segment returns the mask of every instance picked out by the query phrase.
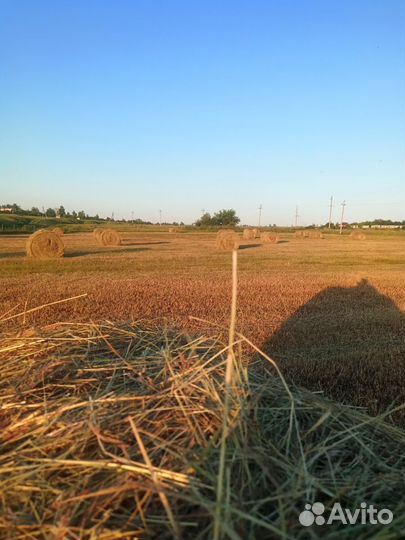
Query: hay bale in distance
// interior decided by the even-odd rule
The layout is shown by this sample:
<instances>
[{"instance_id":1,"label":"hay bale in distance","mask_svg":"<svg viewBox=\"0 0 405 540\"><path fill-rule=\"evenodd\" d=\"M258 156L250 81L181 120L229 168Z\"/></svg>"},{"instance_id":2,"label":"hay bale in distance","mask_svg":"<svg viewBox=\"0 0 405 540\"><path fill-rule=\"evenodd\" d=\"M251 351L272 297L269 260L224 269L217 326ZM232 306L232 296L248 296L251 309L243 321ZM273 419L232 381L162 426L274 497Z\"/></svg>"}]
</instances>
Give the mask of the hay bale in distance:
<instances>
[{"instance_id":1,"label":"hay bale in distance","mask_svg":"<svg viewBox=\"0 0 405 540\"><path fill-rule=\"evenodd\" d=\"M234 250L239 248L240 242L240 238L238 234L234 231L230 230L222 230L217 233L216 242L217 248L226 251Z\"/></svg>"},{"instance_id":2,"label":"hay bale in distance","mask_svg":"<svg viewBox=\"0 0 405 540\"><path fill-rule=\"evenodd\" d=\"M57 234L59 236L63 236L64 234L64 230L60 227L55 227L51 229L52 231L53 232Z\"/></svg>"},{"instance_id":3,"label":"hay bale in distance","mask_svg":"<svg viewBox=\"0 0 405 540\"><path fill-rule=\"evenodd\" d=\"M28 239L26 243L26 252L29 257L43 259L60 258L64 256L64 245L62 240L59 235L52 231L41 229L32 234Z\"/></svg>"},{"instance_id":4,"label":"hay bale in distance","mask_svg":"<svg viewBox=\"0 0 405 540\"><path fill-rule=\"evenodd\" d=\"M255 238L255 230L250 228L246 228L243 230L243 234L242 236L244 240L251 240Z\"/></svg>"},{"instance_id":5,"label":"hay bale in distance","mask_svg":"<svg viewBox=\"0 0 405 540\"><path fill-rule=\"evenodd\" d=\"M324 238L324 237L321 231L308 231L308 238L316 239L320 239Z\"/></svg>"},{"instance_id":6,"label":"hay bale in distance","mask_svg":"<svg viewBox=\"0 0 405 540\"><path fill-rule=\"evenodd\" d=\"M253 238L260 238L260 230L257 228L253 228L252 230L254 235Z\"/></svg>"},{"instance_id":7,"label":"hay bale in distance","mask_svg":"<svg viewBox=\"0 0 405 540\"><path fill-rule=\"evenodd\" d=\"M175 228L171 227L172 228L169 228L168 232L171 233L175 233Z\"/></svg>"},{"instance_id":8,"label":"hay bale in distance","mask_svg":"<svg viewBox=\"0 0 405 540\"><path fill-rule=\"evenodd\" d=\"M272 232L262 232L260 236L261 241L264 243L278 243L279 239L279 237L276 233Z\"/></svg>"},{"instance_id":9,"label":"hay bale in distance","mask_svg":"<svg viewBox=\"0 0 405 540\"><path fill-rule=\"evenodd\" d=\"M99 238L100 243L104 246L117 246L121 245L122 241L120 234L116 231L111 229L105 229L100 233Z\"/></svg>"},{"instance_id":10,"label":"hay bale in distance","mask_svg":"<svg viewBox=\"0 0 405 540\"><path fill-rule=\"evenodd\" d=\"M350 237L356 240L364 240L367 238L366 234L360 231L353 231L350 235Z\"/></svg>"}]
</instances>

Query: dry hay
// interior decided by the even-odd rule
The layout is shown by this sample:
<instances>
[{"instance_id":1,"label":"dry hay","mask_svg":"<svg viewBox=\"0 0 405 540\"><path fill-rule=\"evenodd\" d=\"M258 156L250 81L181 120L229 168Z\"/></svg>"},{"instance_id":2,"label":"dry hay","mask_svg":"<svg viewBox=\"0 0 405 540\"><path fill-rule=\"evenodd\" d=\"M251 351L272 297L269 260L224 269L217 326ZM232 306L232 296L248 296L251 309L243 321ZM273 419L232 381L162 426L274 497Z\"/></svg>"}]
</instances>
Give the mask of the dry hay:
<instances>
[{"instance_id":1,"label":"dry hay","mask_svg":"<svg viewBox=\"0 0 405 540\"><path fill-rule=\"evenodd\" d=\"M121 245L122 241L120 234L116 231L111 229L103 229L99 235L98 240L103 246L117 246Z\"/></svg>"},{"instance_id":2,"label":"dry hay","mask_svg":"<svg viewBox=\"0 0 405 540\"><path fill-rule=\"evenodd\" d=\"M295 386L290 389L263 357L258 370L251 366L248 373L242 366L252 365L241 349L235 352L235 378L229 398L229 418L224 414L226 345L219 336L191 336L163 329L130 324L91 324L56 324L23 338L22 334L0 336L1 381L0 484L2 507L0 538L27 540L91 538L125 540L140 538L199 540L214 539L215 510L221 454L219 449L226 418L230 419L225 441L226 498L220 513L219 538L253 540L260 538L307 540L309 531L297 519L306 502L322 501L327 516L337 500L345 508L357 509L362 501L393 511L394 519L389 524L356 524L353 537L374 540L402 538L403 530L403 470L405 466L404 430L385 421L383 416L375 418ZM348 526L336 520L325 528L313 528L312 538L347 538Z\"/></svg>"},{"instance_id":3,"label":"dry hay","mask_svg":"<svg viewBox=\"0 0 405 540\"><path fill-rule=\"evenodd\" d=\"M28 239L26 243L26 254L30 257L41 259L56 258L60 258L64 256L64 245L62 240L59 235L52 231L41 229L32 234Z\"/></svg>"},{"instance_id":4,"label":"dry hay","mask_svg":"<svg viewBox=\"0 0 405 540\"><path fill-rule=\"evenodd\" d=\"M298 230L296 231L295 232L295 237L300 238L311 238L311 232L313 232L314 231L302 230Z\"/></svg>"},{"instance_id":5,"label":"dry hay","mask_svg":"<svg viewBox=\"0 0 405 540\"><path fill-rule=\"evenodd\" d=\"M93 235L97 241L97 242L101 244L101 233L106 229L102 228L95 228L93 231Z\"/></svg>"},{"instance_id":6,"label":"dry hay","mask_svg":"<svg viewBox=\"0 0 405 540\"><path fill-rule=\"evenodd\" d=\"M365 240L367 237L365 233L358 231L353 231L352 233L351 231L350 237L356 240Z\"/></svg>"},{"instance_id":7,"label":"dry hay","mask_svg":"<svg viewBox=\"0 0 405 540\"><path fill-rule=\"evenodd\" d=\"M251 240L255 238L255 230L250 228L246 228L243 230L243 234L242 236L244 240Z\"/></svg>"},{"instance_id":8,"label":"dry hay","mask_svg":"<svg viewBox=\"0 0 405 540\"><path fill-rule=\"evenodd\" d=\"M308 238L315 239L323 239L324 237L322 232L320 231L310 230L312 231L308 231Z\"/></svg>"},{"instance_id":9,"label":"dry hay","mask_svg":"<svg viewBox=\"0 0 405 540\"><path fill-rule=\"evenodd\" d=\"M272 232L262 232L260 238L263 243L278 243L279 241L279 237L276 233Z\"/></svg>"},{"instance_id":10,"label":"dry hay","mask_svg":"<svg viewBox=\"0 0 405 540\"><path fill-rule=\"evenodd\" d=\"M55 227L50 230L55 233L59 236L63 236L64 234L64 230L60 227Z\"/></svg>"},{"instance_id":11,"label":"dry hay","mask_svg":"<svg viewBox=\"0 0 405 540\"><path fill-rule=\"evenodd\" d=\"M254 238L260 238L260 230L256 228L255 228L253 229L252 229L254 236Z\"/></svg>"},{"instance_id":12,"label":"dry hay","mask_svg":"<svg viewBox=\"0 0 405 540\"><path fill-rule=\"evenodd\" d=\"M170 233L175 233L176 229L174 228L169 228L168 231Z\"/></svg>"},{"instance_id":13,"label":"dry hay","mask_svg":"<svg viewBox=\"0 0 405 540\"><path fill-rule=\"evenodd\" d=\"M230 250L235 250L239 249L240 242L240 238L238 234L234 231L230 230L222 230L217 233L216 241L216 245L218 249L229 251Z\"/></svg>"}]
</instances>

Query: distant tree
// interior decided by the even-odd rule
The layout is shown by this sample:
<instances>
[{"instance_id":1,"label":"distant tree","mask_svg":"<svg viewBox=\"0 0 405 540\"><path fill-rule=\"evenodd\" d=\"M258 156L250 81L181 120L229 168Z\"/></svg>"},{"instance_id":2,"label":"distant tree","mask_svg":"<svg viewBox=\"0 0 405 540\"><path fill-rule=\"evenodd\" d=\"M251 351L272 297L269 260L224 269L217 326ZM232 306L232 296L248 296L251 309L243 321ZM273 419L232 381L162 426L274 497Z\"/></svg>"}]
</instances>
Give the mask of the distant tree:
<instances>
[{"instance_id":1,"label":"distant tree","mask_svg":"<svg viewBox=\"0 0 405 540\"><path fill-rule=\"evenodd\" d=\"M220 226L236 226L240 222L240 218L236 214L235 209L222 209L214 214L212 218L213 225Z\"/></svg>"},{"instance_id":2,"label":"distant tree","mask_svg":"<svg viewBox=\"0 0 405 540\"><path fill-rule=\"evenodd\" d=\"M22 213L22 210L20 206L15 203L11 205L12 211L12 213L17 214Z\"/></svg>"},{"instance_id":3,"label":"distant tree","mask_svg":"<svg viewBox=\"0 0 405 540\"><path fill-rule=\"evenodd\" d=\"M212 224L212 218L210 214L206 212L195 222L195 225L199 227L211 226Z\"/></svg>"},{"instance_id":4,"label":"distant tree","mask_svg":"<svg viewBox=\"0 0 405 540\"><path fill-rule=\"evenodd\" d=\"M58 210L58 214L61 218L62 217L66 216L66 212L64 207L61 205Z\"/></svg>"},{"instance_id":5,"label":"distant tree","mask_svg":"<svg viewBox=\"0 0 405 540\"><path fill-rule=\"evenodd\" d=\"M49 217L56 217L56 213L54 209L52 208L48 208L45 213L46 216Z\"/></svg>"},{"instance_id":6,"label":"distant tree","mask_svg":"<svg viewBox=\"0 0 405 540\"><path fill-rule=\"evenodd\" d=\"M86 216L84 211L82 210L78 212L78 218L82 220L84 220Z\"/></svg>"},{"instance_id":7,"label":"distant tree","mask_svg":"<svg viewBox=\"0 0 405 540\"><path fill-rule=\"evenodd\" d=\"M77 213L74 209L72 212L72 216L75 220L77 217Z\"/></svg>"},{"instance_id":8,"label":"distant tree","mask_svg":"<svg viewBox=\"0 0 405 540\"><path fill-rule=\"evenodd\" d=\"M33 207L32 206L30 214L31 213L33 215L39 216L40 215L40 211L39 208L35 207Z\"/></svg>"}]
</instances>

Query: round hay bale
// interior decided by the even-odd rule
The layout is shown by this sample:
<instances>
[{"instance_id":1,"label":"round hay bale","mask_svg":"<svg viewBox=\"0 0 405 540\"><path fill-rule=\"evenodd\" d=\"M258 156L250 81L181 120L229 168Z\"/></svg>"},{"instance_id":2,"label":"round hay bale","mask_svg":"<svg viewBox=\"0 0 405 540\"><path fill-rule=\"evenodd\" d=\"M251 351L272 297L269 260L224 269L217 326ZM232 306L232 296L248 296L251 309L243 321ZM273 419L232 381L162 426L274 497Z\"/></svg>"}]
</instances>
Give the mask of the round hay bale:
<instances>
[{"instance_id":1,"label":"round hay bale","mask_svg":"<svg viewBox=\"0 0 405 540\"><path fill-rule=\"evenodd\" d=\"M303 238L304 236L304 231L300 230L296 230L298 231L295 231L295 237L299 238Z\"/></svg>"},{"instance_id":2,"label":"round hay bale","mask_svg":"<svg viewBox=\"0 0 405 540\"><path fill-rule=\"evenodd\" d=\"M60 227L54 227L52 230L51 228L52 232L53 232L57 234L59 236L63 236L64 234L64 230Z\"/></svg>"},{"instance_id":3,"label":"round hay bale","mask_svg":"<svg viewBox=\"0 0 405 540\"><path fill-rule=\"evenodd\" d=\"M259 229L255 228L253 229L252 229L254 237L253 235L253 238L260 238L260 233Z\"/></svg>"},{"instance_id":4,"label":"round hay bale","mask_svg":"<svg viewBox=\"0 0 405 540\"><path fill-rule=\"evenodd\" d=\"M364 240L368 237L362 232L358 231L354 231L350 234L350 238L351 237L356 240Z\"/></svg>"},{"instance_id":5,"label":"round hay bale","mask_svg":"<svg viewBox=\"0 0 405 540\"><path fill-rule=\"evenodd\" d=\"M64 256L64 245L59 235L52 231L41 229L32 234L28 239L26 245L27 256L40 259L56 258L60 258Z\"/></svg>"},{"instance_id":6,"label":"round hay bale","mask_svg":"<svg viewBox=\"0 0 405 540\"><path fill-rule=\"evenodd\" d=\"M117 246L121 245L122 241L120 234L116 231L111 229L104 229L100 234L100 243L104 246Z\"/></svg>"},{"instance_id":7,"label":"round hay bale","mask_svg":"<svg viewBox=\"0 0 405 540\"><path fill-rule=\"evenodd\" d=\"M243 231L243 235L242 236L244 240L251 240L255 238L255 233L254 229L249 228L245 228Z\"/></svg>"},{"instance_id":8,"label":"round hay bale","mask_svg":"<svg viewBox=\"0 0 405 540\"><path fill-rule=\"evenodd\" d=\"M101 233L106 229L99 228L97 228L93 230L93 235L97 241L97 242L101 244Z\"/></svg>"},{"instance_id":9,"label":"round hay bale","mask_svg":"<svg viewBox=\"0 0 405 540\"><path fill-rule=\"evenodd\" d=\"M216 242L217 248L226 251L234 250L239 249L240 241L239 235L235 232L230 230L226 231L220 231L217 235Z\"/></svg>"},{"instance_id":10,"label":"round hay bale","mask_svg":"<svg viewBox=\"0 0 405 540\"><path fill-rule=\"evenodd\" d=\"M323 235L321 231L308 231L308 238L317 239L322 239L323 237Z\"/></svg>"},{"instance_id":11,"label":"round hay bale","mask_svg":"<svg viewBox=\"0 0 405 540\"><path fill-rule=\"evenodd\" d=\"M169 228L168 232L171 233L175 233L175 228Z\"/></svg>"},{"instance_id":12,"label":"round hay bale","mask_svg":"<svg viewBox=\"0 0 405 540\"><path fill-rule=\"evenodd\" d=\"M276 233L272 232L262 232L260 238L263 243L278 243L279 239L279 237Z\"/></svg>"}]
</instances>

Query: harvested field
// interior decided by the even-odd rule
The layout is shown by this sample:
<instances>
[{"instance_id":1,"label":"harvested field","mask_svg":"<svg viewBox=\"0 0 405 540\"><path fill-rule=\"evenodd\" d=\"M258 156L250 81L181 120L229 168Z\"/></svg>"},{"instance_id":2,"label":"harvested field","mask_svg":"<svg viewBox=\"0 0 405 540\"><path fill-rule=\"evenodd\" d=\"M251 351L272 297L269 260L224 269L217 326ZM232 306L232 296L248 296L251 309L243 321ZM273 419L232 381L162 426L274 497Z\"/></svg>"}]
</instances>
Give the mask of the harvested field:
<instances>
[{"instance_id":1,"label":"harvested field","mask_svg":"<svg viewBox=\"0 0 405 540\"><path fill-rule=\"evenodd\" d=\"M358 242L347 235L327 234L321 242L304 242L290 234L281 234L275 251L260 243L242 245L239 254L239 285L238 328L258 345L262 346L278 360L288 380L323 393L329 397L362 407L374 414L390 405L404 400L404 271L403 232L387 234L370 234L367 242ZM145 319L166 320L180 328L197 329L198 323L189 319L191 315L226 325L229 314L230 288L230 253L215 250L215 234L206 233L180 234L154 233L122 233L122 246L102 248L91 233L64 234L65 258L56 260L36 260L25 257L24 249L26 237L0 237L0 273L2 286L0 300L4 328L47 324L66 320L87 321ZM29 312L38 306L84 293L87 297ZM23 310L25 315L9 319Z\"/></svg>"},{"instance_id":2,"label":"harvested field","mask_svg":"<svg viewBox=\"0 0 405 540\"><path fill-rule=\"evenodd\" d=\"M194 335L149 327L144 324L56 324L34 331L0 335L0 356L3 368L0 395L2 402L0 444L1 538L27 540L92 538L122 540L144 538L191 540L234 539L307 540L309 531L297 520L306 502L321 501L328 513L337 501L348 508L363 501L379 510L388 507L394 516L390 524L356 524L353 536L346 536L347 527L339 522L311 529L311 539L361 538L394 540L402 536L404 508L403 455L404 431L386 422L384 417L371 417L295 386L288 387L264 354L253 363L245 354L236 354L234 376L228 400L229 416L224 409L226 347L219 336ZM221 461L224 468L224 483L218 484ZM224 422L230 426L223 437Z\"/></svg>"}]
</instances>

